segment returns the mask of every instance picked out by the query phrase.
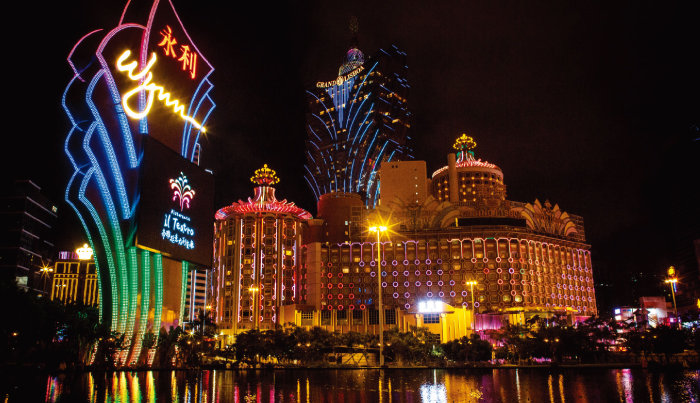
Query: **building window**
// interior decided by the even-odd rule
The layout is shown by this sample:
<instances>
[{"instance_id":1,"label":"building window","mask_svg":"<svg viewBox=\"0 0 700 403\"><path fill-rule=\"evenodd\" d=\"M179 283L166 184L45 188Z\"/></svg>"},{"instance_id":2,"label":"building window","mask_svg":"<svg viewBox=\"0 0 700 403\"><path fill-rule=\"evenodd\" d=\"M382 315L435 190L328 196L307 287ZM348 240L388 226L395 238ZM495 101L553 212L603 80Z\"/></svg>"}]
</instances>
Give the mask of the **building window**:
<instances>
[{"instance_id":1,"label":"building window","mask_svg":"<svg viewBox=\"0 0 700 403\"><path fill-rule=\"evenodd\" d=\"M369 324L371 325L375 325L379 324L378 310L374 309L376 310L369 310Z\"/></svg>"},{"instance_id":2,"label":"building window","mask_svg":"<svg viewBox=\"0 0 700 403\"><path fill-rule=\"evenodd\" d=\"M322 311L321 312L321 325L330 325L331 313L331 311L329 310L324 310Z\"/></svg>"},{"instance_id":3,"label":"building window","mask_svg":"<svg viewBox=\"0 0 700 403\"><path fill-rule=\"evenodd\" d=\"M386 309L385 312L385 324L390 325L395 325L396 323L396 311L392 309Z\"/></svg>"},{"instance_id":4,"label":"building window","mask_svg":"<svg viewBox=\"0 0 700 403\"><path fill-rule=\"evenodd\" d=\"M426 324L439 324L440 322L440 314L438 313L433 313L429 314L423 314L423 323Z\"/></svg>"},{"instance_id":5,"label":"building window","mask_svg":"<svg viewBox=\"0 0 700 403\"><path fill-rule=\"evenodd\" d=\"M309 320L313 319L313 312L309 311L307 312L301 312L301 319L304 320Z\"/></svg>"},{"instance_id":6,"label":"building window","mask_svg":"<svg viewBox=\"0 0 700 403\"><path fill-rule=\"evenodd\" d=\"M363 316L362 313L363 313L362 310L353 310L353 321L361 321Z\"/></svg>"},{"instance_id":7,"label":"building window","mask_svg":"<svg viewBox=\"0 0 700 403\"><path fill-rule=\"evenodd\" d=\"M340 310L336 311L336 319L341 320L346 320L347 318L347 311L345 310Z\"/></svg>"}]
</instances>

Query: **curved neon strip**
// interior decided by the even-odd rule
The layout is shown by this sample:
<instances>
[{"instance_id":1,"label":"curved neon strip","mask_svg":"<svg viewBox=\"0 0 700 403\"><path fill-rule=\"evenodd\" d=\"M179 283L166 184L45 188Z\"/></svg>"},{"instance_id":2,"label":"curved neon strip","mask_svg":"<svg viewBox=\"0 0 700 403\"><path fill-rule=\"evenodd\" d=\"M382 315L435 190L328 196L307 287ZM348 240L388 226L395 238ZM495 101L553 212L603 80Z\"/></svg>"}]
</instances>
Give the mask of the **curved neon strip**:
<instances>
[{"instance_id":1,"label":"curved neon strip","mask_svg":"<svg viewBox=\"0 0 700 403\"><path fill-rule=\"evenodd\" d=\"M319 99L316 95L311 92L307 90L306 92L310 94L319 101L319 103L323 106L326 111L326 113L331 119L332 126L335 133L335 138L329 130L328 131L331 136L332 139L337 139L338 137L337 131L335 127L336 124L332 114L329 112L327 107L324 102ZM314 114L324 125L327 129L327 127L325 123L322 119Z\"/></svg>"},{"instance_id":2,"label":"curved neon strip","mask_svg":"<svg viewBox=\"0 0 700 403\"><path fill-rule=\"evenodd\" d=\"M360 190L360 186L363 172L366 165L367 159L369 155L369 150L371 150L379 132L378 130L377 130L372 140L372 141L367 149L368 151L365 155L365 157L362 166L361 164L361 169L359 173L358 180L359 178L357 189L356 191L359 192Z\"/></svg>"},{"instance_id":3,"label":"curved neon strip","mask_svg":"<svg viewBox=\"0 0 700 403\"><path fill-rule=\"evenodd\" d=\"M95 75L88 86L86 96L86 102L93 116L93 120L100 139L107 157L108 163L112 173L112 177L116 190L122 216L125 219L130 217L131 210L129 204L126 189L117 158L116 153L112 145L108 134L99 112L92 99L92 95L99 80L105 76L104 69ZM97 160L92 162L97 167Z\"/></svg>"},{"instance_id":4,"label":"curved neon strip","mask_svg":"<svg viewBox=\"0 0 700 403\"><path fill-rule=\"evenodd\" d=\"M378 66L378 62L375 62L375 63L372 67L365 75L362 81L355 92L355 97L359 94L367 79L370 75L373 70ZM351 114L352 114L352 110L355 104L353 102L353 104L348 112L348 119Z\"/></svg>"},{"instance_id":5,"label":"curved neon strip","mask_svg":"<svg viewBox=\"0 0 700 403\"><path fill-rule=\"evenodd\" d=\"M126 324L126 318L128 306L128 283L127 266L121 232L117 215L107 183L99 166L99 162L90 148L90 140L93 131L89 131L84 138L83 149L90 160L94 169L95 178L102 198L109 221L113 239L113 246L116 252L116 256L120 287L118 287L120 304L119 315L116 331L120 333L124 332ZM109 242L108 238L105 238L105 243ZM95 122L92 127L98 126Z\"/></svg>"},{"instance_id":6,"label":"curved neon strip","mask_svg":"<svg viewBox=\"0 0 700 403\"><path fill-rule=\"evenodd\" d=\"M165 91L164 87L151 82L153 75L149 70L155 64L157 57L155 52L152 53L151 58L143 70L135 75L133 72L138 65L135 61L125 65L122 62L130 56L131 52L127 49L119 57L116 63L117 70L121 72L127 72L128 77L133 81L141 81L138 86L125 93L122 97L122 105L127 115L134 119L143 119L148 115L151 109L156 93L158 100L163 102L168 107L172 107L173 111L177 114L184 120L191 123L195 127L201 131L206 132L205 128L193 118L185 114L185 106L180 104L180 100L170 100L171 94ZM129 100L132 96L140 94L143 90L148 94L146 105L142 111L138 112L134 111L129 105Z\"/></svg>"}]
</instances>

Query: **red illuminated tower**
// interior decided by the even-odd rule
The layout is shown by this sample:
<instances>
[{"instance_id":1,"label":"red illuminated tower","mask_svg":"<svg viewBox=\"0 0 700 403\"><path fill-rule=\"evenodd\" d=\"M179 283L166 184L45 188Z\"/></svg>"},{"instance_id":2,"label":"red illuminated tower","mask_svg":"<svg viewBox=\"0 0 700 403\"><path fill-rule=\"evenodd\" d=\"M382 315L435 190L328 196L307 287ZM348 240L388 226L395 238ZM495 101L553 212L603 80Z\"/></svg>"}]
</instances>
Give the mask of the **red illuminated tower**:
<instances>
[{"instance_id":1,"label":"red illuminated tower","mask_svg":"<svg viewBox=\"0 0 700 403\"><path fill-rule=\"evenodd\" d=\"M282 306L295 304L300 292L299 264L302 223L311 218L311 214L293 203L276 199L274 185L280 181L275 171L265 166L257 170L251 180L255 184L254 197L244 201L240 200L220 209L216 214L215 233L214 270L212 292L213 307L218 325L226 336L232 336L245 329L269 329L293 320L293 316L286 318Z\"/></svg>"}]
</instances>

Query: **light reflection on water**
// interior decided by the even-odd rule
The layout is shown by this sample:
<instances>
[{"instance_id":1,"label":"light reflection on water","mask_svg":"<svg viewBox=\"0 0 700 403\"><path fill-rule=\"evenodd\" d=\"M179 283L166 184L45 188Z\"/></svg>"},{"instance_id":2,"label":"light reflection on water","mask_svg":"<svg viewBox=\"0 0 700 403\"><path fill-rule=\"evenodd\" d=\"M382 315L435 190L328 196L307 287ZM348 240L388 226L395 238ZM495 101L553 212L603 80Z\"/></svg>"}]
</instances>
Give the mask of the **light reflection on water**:
<instances>
[{"instance_id":1,"label":"light reflection on water","mask_svg":"<svg viewBox=\"0 0 700 403\"><path fill-rule=\"evenodd\" d=\"M143 371L101 372L47 376L17 376L8 390L1 391L6 402L44 401L49 402L83 401L92 403L173 402L181 403L270 402L277 403L326 402L339 403L360 402L405 403L492 402L651 402L697 402L700 394L700 371L656 372L633 369L567 369L556 371L541 369L520 369L468 370L464 369L354 370L323 370L272 370L224 371L220 370L186 371Z\"/></svg>"}]
</instances>

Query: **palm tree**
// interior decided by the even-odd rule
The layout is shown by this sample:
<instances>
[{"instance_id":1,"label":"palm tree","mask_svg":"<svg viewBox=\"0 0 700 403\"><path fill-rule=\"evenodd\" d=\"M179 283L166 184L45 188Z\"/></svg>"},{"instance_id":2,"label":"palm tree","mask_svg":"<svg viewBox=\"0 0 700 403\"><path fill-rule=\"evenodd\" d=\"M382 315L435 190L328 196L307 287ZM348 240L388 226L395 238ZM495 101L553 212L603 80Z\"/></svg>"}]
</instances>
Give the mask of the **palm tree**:
<instances>
[{"instance_id":1,"label":"palm tree","mask_svg":"<svg viewBox=\"0 0 700 403\"><path fill-rule=\"evenodd\" d=\"M217 334L217 327L212 318L210 310L199 309L196 317L192 322L192 326L194 331L203 335L207 337L212 337Z\"/></svg>"}]
</instances>

